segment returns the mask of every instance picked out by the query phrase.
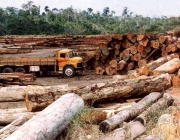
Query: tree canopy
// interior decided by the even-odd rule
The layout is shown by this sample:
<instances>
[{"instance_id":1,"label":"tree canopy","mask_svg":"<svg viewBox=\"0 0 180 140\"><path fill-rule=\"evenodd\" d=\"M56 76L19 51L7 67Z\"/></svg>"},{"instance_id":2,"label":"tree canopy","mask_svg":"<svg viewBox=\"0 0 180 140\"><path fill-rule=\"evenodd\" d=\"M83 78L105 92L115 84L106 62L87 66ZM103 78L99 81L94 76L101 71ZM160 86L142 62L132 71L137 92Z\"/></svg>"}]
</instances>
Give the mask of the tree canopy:
<instances>
[{"instance_id":1,"label":"tree canopy","mask_svg":"<svg viewBox=\"0 0 180 140\"><path fill-rule=\"evenodd\" d=\"M86 10L82 11L75 9L71 6L65 9L57 7L50 9L48 5L44 7L44 12L40 13L40 7L35 5L34 5L33 1L28 1L26 4L22 4L22 8L18 9L14 7L0 8L0 35L26 35L35 34L39 35L44 34L87 34L93 34L116 33L123 33L132 32L136 33L141 32L151 32L155 31L162 32L176 28L179 28L180 22L180 17L169 17L171 18L164 17L145 17L133 13L128 10L128 7L124 7L123 13L116 13L116 15L114 10L106 7L100 11L96 12L90 7ZM116 16L118 14L121 16Z\"/></svg>"}]
</instances>

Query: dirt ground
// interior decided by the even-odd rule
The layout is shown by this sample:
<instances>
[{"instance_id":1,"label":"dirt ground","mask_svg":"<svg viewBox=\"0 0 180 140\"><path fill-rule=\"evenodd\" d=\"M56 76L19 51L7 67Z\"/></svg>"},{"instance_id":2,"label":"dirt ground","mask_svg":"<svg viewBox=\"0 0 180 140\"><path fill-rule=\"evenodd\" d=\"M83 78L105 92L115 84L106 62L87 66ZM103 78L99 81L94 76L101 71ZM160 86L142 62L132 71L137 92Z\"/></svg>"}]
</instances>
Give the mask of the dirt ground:
<instances>
[{"instance_id":1,"label":"dirt ground","mask_svg":"<svg viewBox=\"0 0 180 140\"><path fill-rule=\"evenodd\" d=\"M95 71L84 71L83 73L79 74L74 77L70 78L60 75L44 77L37 77L35 82L34 82L31 84L46 86L58 85L69 84L69 86L84 86L96 83L99 83L103 81L107 81L112 79L114 77L112 76L106 75L100 76L102 75L97 75L96 76Z\"/></svg>"}]
</instances>

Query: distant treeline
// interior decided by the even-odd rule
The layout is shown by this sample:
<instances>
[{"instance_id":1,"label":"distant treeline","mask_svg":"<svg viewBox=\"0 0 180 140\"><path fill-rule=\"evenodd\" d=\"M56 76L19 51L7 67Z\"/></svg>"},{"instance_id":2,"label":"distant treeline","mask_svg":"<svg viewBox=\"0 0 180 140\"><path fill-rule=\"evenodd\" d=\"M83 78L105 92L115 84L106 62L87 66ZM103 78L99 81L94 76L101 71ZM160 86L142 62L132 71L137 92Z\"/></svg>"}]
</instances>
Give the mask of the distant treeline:
<instances>
[{"instance_id":1,"label":"distant treeline","mask_svg":"<svg viewBox=\"0 0 180 140\"><path fill-rule=\"evenodd\" d=\"M116 33L123 33L132 32L136 33L141 32L154 32L152 31L164 32L175 28L179 28L180 22L180 17L172 17L168 18L166 17L156 18L144 17L140 15L136 15L129 11L126 6L122 12L118 14L121 16L115 16L115 11L109 9L109 7L105 7L102 12L93 12L93 8L89 8L86 10L81 11L70 7L66 9L62 9L54 8L51 11L48 6L45 6L44 9L45 12L41 13L39 6L33 5L33 1L29 1L27 4L23 4L21 10L14 7L0 8L0 35L31 35L35 34L39 35L44 34L93 34Z\"/></svg>"}]
</instances>

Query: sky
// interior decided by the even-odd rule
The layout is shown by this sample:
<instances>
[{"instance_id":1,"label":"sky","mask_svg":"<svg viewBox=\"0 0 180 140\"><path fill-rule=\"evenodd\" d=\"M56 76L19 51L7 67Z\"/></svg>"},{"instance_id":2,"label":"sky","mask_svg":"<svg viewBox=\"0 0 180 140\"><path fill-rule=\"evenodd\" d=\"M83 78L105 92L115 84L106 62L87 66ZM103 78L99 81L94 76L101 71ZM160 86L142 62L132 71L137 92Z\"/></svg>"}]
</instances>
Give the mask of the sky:
<instances>
[{"instance_id":1,"label":"sky","mask_svg":"<svg viewBox=\"0 0 180 140\"><path fill-rule=\"evenodd\" d=\"M41 12L45 11L44 10L44 7L47 6L51 9L55 8L60 9L64 9L71 6L75 9L83 10L87 10L87 8L92 8L94 13L95 12L100 11L102 14L104 7L109 7L110 9L115 11L117 16L123 15L122 14L122 10L123 12L124 7L128 7L129 11L139 15L154 17L167 16L179 16L180 14L180 0L31 0L35 3L34 4L41 7ZM21 8L21 7L23 3L28 3L26 2L30 0L0 0L0 7L5 8L8 6L11 7Z\"/></svg>"}]
</instances>

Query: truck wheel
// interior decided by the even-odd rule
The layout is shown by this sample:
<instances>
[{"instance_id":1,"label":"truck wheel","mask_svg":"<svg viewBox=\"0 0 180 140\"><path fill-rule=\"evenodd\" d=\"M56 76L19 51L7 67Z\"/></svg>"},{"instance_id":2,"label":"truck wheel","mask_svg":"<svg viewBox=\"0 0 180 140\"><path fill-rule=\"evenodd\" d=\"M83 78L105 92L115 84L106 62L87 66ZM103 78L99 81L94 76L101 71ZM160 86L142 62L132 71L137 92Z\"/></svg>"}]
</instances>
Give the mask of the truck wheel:
<instances>
[{"instance_id":1,"label":"truck wheel","mask_svg":"<svg viewBox=\"0 0 180 140\"><path fill-rule=\"evenodd\" d=\"M20 67L21 68L18 68L14 71L17 73L25 73L26 72L25 69Z\"/></svg>"},{"instance_id":2,"label":"truck wheel","mask_svg":"<svg viewBox=\"0 0 180 140\"><path fill-rule=\"evenodd\" d=\"M75 71L73 67L69 66L65 67L64 71L64 75L69 77L73 77L75 75Z\"/></svg>"},{"instance_id":3,"label":"truck wheel","mask_svg":"<svg viewBox=\"0 0 180 140\"><path fill-rule=\"evenodd\" d=\"M11 68L6 68L1 72L4 73L13 73L13 69Z\"/></svg>"}]
</instances>

